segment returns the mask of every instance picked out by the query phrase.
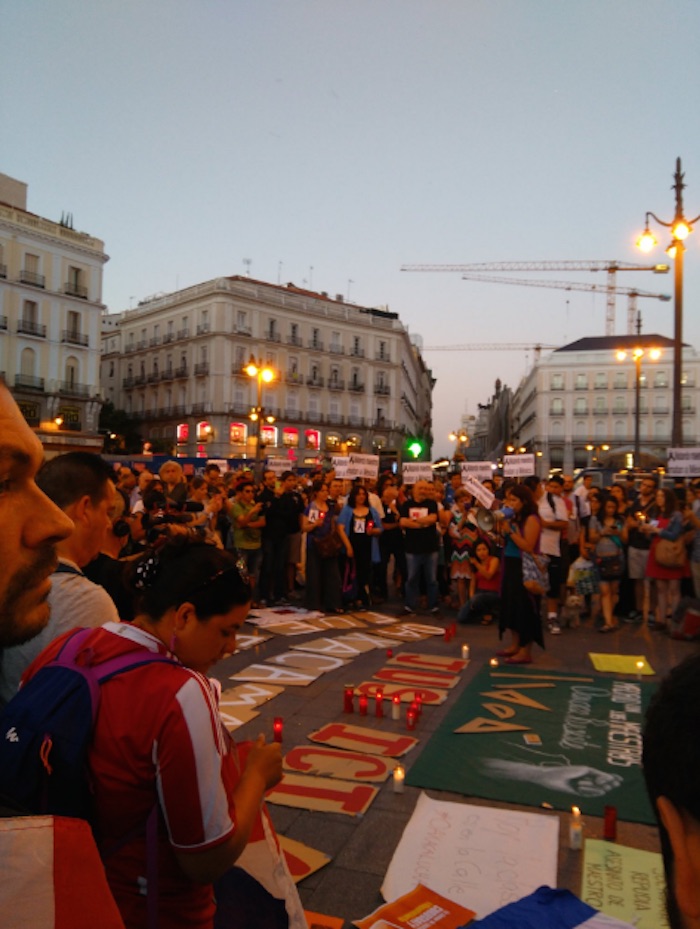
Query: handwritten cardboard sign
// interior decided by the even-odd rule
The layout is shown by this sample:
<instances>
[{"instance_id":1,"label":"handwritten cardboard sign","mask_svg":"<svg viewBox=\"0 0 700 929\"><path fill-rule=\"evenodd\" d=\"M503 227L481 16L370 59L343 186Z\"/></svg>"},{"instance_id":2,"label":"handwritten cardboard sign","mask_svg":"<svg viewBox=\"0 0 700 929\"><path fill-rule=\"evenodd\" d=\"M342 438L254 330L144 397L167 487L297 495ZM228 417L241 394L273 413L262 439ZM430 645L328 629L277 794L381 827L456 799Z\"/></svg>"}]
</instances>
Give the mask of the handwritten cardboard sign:
<instances>
[{"instance_id":1,"label":"handwritten cardboard sign","mask_svg":"<svg viewBox=\"0 0 700 929\"><path fill-rule=\"evenodd\" d=\"M391 901L411 891L417 884L422 883L451 900L475 911L480 918L505 905L530 893L543 884L556 887L559 826L558 816L531 812L526 813L487 807L438 801L421 794L413 814L405 830L390 864L381 891L386 900Z\"/></svg>"},{"instance_id":2,"label":"handwritten cardboard sign","mask_svg":"<svg viewBox=\"0 0 700 929\"><path fill-rule=\"evenodd\" d=\"M451 673L458 673L465 669L469 662L465 660L444 656L406 652L401 652L387 662L391 665L395 664L403 666L419 667L430 670L434 670Z\"/></svg>"},{"instance_id":3,"label":"handwritten cardboard sign","mask_svg":"<svg viewBox=\"0 0 700 929\"><path fill-rule=\"evenodd\" d=\"M343 667L346 663L345 659L335 656L326 655L300 650L295 650L271 656L267 659L267 663L293 667L308 671L317 675Z\"/></svg>"},{"instance_id":4,"label":"handwritten cardboard sign","mask_svg":"<svg viewBox=\"0 0 700 929\"><path fill-rule=\"evenodd\" d=\"M362 649L356 647L345 641L346 637L331 638L325 637L312 640L299 645L290 645L291 649L295 649L343 658L350 659L357 657L361 651L370 651L375 645L367 645Z\"/></svg>"},{"instance_id":5,"label":"handwritten cardboard sign","mask_svg":"<svg viewBox=\"0 0 700 929\"><path fill-rule=\"evenodd\" d=\"M639 929L667 929L668 925L664 906L666 884L662 856L657 853L640 850L599 840L587 839L584 846L584 853L581 900L610 916L633 924Z\"/></svg>"}]
</instances>

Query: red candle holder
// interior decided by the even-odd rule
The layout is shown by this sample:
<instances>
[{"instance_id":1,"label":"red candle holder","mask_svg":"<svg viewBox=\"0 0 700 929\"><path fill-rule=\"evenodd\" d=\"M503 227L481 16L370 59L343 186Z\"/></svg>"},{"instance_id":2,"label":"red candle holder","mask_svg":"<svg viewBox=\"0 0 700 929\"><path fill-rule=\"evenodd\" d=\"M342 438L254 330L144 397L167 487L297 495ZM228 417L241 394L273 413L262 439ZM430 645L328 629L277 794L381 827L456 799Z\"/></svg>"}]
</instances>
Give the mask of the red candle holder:
<instances>
[{"instance_id":1,"label":"red candle holder","mask_svg":"<svg viewBox=\"0 0 700 929\"><path fill-rule=\"evenodd\" d=\"M390 660L393 656L393 649L391 648L387 648L386 653L386 658Z\"/></svg>"},{"instance_id":2,"label":"red candle holder","mask_svg":"<svg viewBox=\"0 0 700 929\"><path fill-rule=\"evenodd\" d=\"M344 689L344 713L354 713L354 687L351 685L346 685Z\"/></svg>"},{"instance_id":3,"label":"red candle holder","mask_svg":"<svg viewBox=\"0 0 700 929\"><path fill-rule=\"evenodd\" d=\"M392 701L392 720L400 720L401 699L398 694L393 696Z\"/></svg>"},{"instance_id":4,"label":"red candle holder","mask_svg":"<svg viewBox=\"0 0 700 929\"><path fill-rule=\"evenodd\" d=\"M417 714L413 704L407 709L406 719L407 727L408 730L415 730L417 722Z\"/></svg>"},{"instance_id":5,"label":"red candle holder","mask_svg":"<svg viewBox=\"0 0 700 929\"><path fill-rule=\"evenodd\" d=\"M368 706L368 698L366 694L361 694L359 698L359 714L362 716L367 716Z\"/></svg>"},{"instance_id":6,"label":"red candle holder","mask_svg":"<svg viewBox=\"0 0 700 929\"><path fill-rule=\"evenodd\" d=\"M413 703L414 702L416 706L419 718L422 714L423 702L422 692L416 691Z\"/></svg>"},{"instance_id":7,"label":"red candle holder","mask_svg":"<svg viewBox=\"0 0 700 929\"><path fill-rule=\"evenodd\" d=\"M444 641L449 643L450 642L452 637L451 632L451 626L449 626L445 628L444 635Z\"/></svg>"},{"instance_id":8,"label":"red candle holder","mask_svg":"<svg viewBox=\"0 0 700 929\"><path fill-rule=\"evenodd\" d=\"M450 627L450 629L451 637L455 637L457 632L457 627L456 622L453 622Z\"/></svg>"},{"instance_id":9,"label":"red candle holder","mask_svg":"<svg viewBox=\"0 0 700 929\"><path fill-rule=\"evenodd\" d=\"M283 719L280 717L275 717L273 721L273 738L275 742L281 743L283 736Z\"/></svg>"},{"instance_id":10,"label":"red candle holder","mask_svg":"<svg viewBox=\"0 0 700 929\"><path fill-rule=\"evenodd\" d=\"M375 709L376 717L380 718L384 716L383 708L383 704L384 696L382 688L377 688L375 695Z\"/></svg>"}]
</instances>

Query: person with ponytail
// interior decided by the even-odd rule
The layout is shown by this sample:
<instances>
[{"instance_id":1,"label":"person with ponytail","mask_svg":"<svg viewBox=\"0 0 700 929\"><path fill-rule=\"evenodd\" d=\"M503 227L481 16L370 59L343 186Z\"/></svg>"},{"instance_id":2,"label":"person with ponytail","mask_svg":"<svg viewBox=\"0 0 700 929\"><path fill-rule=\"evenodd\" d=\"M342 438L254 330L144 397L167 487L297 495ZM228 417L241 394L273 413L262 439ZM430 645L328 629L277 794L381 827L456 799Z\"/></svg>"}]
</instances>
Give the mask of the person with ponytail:
<instances>
[{"instance_id":1,"label":"person with ponytail","mask_svg":"<svg viewBox=\"0 0 700 929\"><path fill-rule=\"evenodd\" d=\"M283 860L263 804L264 793L280 781L282 772L281 746L260 736L251 744L236 746L221 722L218 710L219 683L206 677L212 665L235 649L236 634L246 619L252 592L246 573L232 554L200 540L176 537L132 562L129 581L136 597L133 623L108 623L94 630L84 646L93 665L132 652L135 666L102 682L88 763L94 794L94 825L109 884L127 929L151 929L156 905L158 929L203 929L268 926L283 929L305 925L298 895ZM41 654L27 672L29 678L53 657L63 644L61 638ZM231 916L234 899L237 918Z\"/></svg>"}]
</instances>

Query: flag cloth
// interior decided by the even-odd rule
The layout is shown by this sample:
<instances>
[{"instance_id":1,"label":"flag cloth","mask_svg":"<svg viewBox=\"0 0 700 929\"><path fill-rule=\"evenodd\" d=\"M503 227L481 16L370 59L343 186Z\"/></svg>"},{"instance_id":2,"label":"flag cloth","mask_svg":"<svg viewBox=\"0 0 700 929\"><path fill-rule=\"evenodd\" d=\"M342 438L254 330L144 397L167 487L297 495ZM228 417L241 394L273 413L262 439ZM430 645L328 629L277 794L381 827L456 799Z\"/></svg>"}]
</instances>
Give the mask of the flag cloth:
<instances>
[{"instance_id":1,"label":"flag cloth","mask_svg":"<svg viewBox=\"0 0 700 929\"><path fill-rule=\"evenodd\" d=\"M634 929L631 925L599 912L581 901L567 890L556 890L543 885L533 893L494 912L482 920L469 923L469 929Z\"/></svg>"},{"instance_id":2,"label":"flag cloth","mask_svg":"<svg viewBox=\"0 0 700 929\"><path fill-rule=\"evenodd\" d=\"M49 816L29 816L0 819L0 870L3 876L0 886L0 908L3 929L96 929L124 929L124 925L107 883L103 866L88 823L84 820Z\"/></svg>"}]
</instances>

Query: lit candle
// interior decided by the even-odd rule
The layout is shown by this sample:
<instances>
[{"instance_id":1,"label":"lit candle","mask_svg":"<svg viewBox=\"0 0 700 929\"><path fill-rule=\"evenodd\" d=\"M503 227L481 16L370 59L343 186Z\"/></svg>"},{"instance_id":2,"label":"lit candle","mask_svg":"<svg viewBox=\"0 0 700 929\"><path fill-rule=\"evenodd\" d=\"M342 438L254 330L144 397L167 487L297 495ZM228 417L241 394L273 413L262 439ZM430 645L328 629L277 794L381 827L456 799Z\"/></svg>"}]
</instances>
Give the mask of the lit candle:
<instances>
[{"instance_id":1,"label":"lit candle","mask_svg":"<svg viewBox=\"0 0 700 929\"><path fill-rule=\"evenodd\" d=\"M450 642L451 640L451 626L447 626L445 629L444 634L444 641L446 642Z\"/></svg>"},{"instance_id":2,"label":"lit candle","mask_svg":"<svg viewBox=\"0 0 700 929\"><path fill-rule=\"evenodd\" d=\"M639 659L636 663L637 672L637 676L638 680L641 680L642 676L642 672L644 668L644 661Z\"/></svg>"},{"instance_id":3,"label":"lit candle","mask_svg":"<svg viewBox=\"0 0 700 929\"><path fill-rule=\"evenodd\" d=\"M273 724L273 737L274 741L281 743L283 734L283 719L280 717L274 717Z\"/></svg>"},{"instance_id":4,"label":"lit candle","mask_svg":"<svg viewBox=\"0 0 700 929\"><path fill-rule=\"evenodd\" d=\"M456 622L453 622L450 627L450 633L452 637L456 637L457 629Z\"/></svg>"},{"instance_id":5,"label":"lit candle","mask_svg":"<svg viewBox=\"0 0 700 929\"><path fill-rule=\"evenodd\" d=\"M368 698L366 694L361 694L359 698L359 714L366 717L368 709Z\"/></svg>"},{"instance_id":6,"label":"lit candle","mask_svg":"<svg viewBox=\"0 0 700 929\"><path fill-rule=\"evenodd\" d=\"M384 696L382 688L377 688L375 695L375 711L376 717L380 718L384 716L383 709L383 702Z\"/></svg>"},{"instance_id":7,"label":"lit candle","mask_svg":"<svg viewBox=\"0 0 700 929\"><path fill-rule=\"evenodd\" d=\"M345 685L344 692L344 713L354 713L354 685Z\"/></svg>"},{"instance_id":8,"label":"lit candle","mask_svg":"<svg viewBox=\"0 0 700 929\"><path fill-rule=\"evenodd\" d=\"M393 771L393 791L396 793L404 793L405 770L403 766L397 763Z\"/></svg>"},{"instance_id":9,"label":"lit candle","mask_svg":"<svg viewBox=\"0 0 700 929\"><path fill-rule=\"evenodd\" d=\"M422 691L416 691L415 694L414 699L419 719L422 714L423 702Z\"/></svg>"},{"instance_id":10,"label":"lit candle","mask_svg":"<svg viewBox=\"0 0 700 929\"><path fill-rule=\"evenodd\" d=\"M386 653L386 658L390 660L393 656L393 649L391 648L387 648Z\"/></svg>"},{"instance_id":11,"label":"lit candle","mask_svg":"<svg viewBox=\"0 0 700 929\"><path fill-rule=\"evenodd\" d=\"M461 654L463 660L470 660L470 646L467 644L463 644L461 648Z\"/></svg>"},{"instance_id":12,"label":"lit candle","mask_svg":"<svg viewBox=\"0 0 700 929\"><path fill-rule=\"evenodd\" d=\"M401 699L398 694L393 696L392 701L392 720L400 720L401 703Z\"/></svg>"},{"instance_id":13,"label":"lit candle","mask_svg":"<svg viewBox=\"0 0 700 929\"><path fill-rule=\"evenodd\" d=\"M499 663L497 658L493 657L495 658L490 659L490 665L493 669L494 668L498 667Z\"/></svg>"},{"instance_id":14,"label":"lit candle","mask_svg":"<svg viewBox=\"0 0 700 929\"><path fill-rule=\"evenodd\" d=\"M412 703L407 710L406 718L408 731L416 729L417 715L415 708Z\"/></svg>"},{"instance_id":15,"label":"lit candle","mask_svg":"<svg viewBox=\"0 0 700 929\"><path fill-rule=\"evenodd\" d=\"M576 806L571 807L571 817L569 831L569 838L570 848L574 850L581 850L583 843L583 828L581 818L581 810Z\"/></svg>"}]
</instances>

